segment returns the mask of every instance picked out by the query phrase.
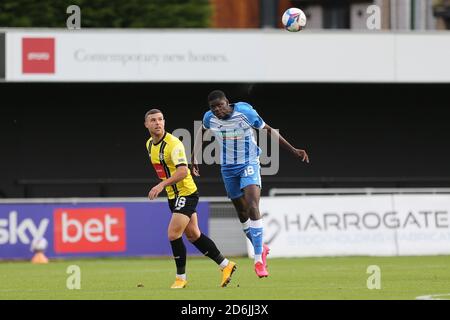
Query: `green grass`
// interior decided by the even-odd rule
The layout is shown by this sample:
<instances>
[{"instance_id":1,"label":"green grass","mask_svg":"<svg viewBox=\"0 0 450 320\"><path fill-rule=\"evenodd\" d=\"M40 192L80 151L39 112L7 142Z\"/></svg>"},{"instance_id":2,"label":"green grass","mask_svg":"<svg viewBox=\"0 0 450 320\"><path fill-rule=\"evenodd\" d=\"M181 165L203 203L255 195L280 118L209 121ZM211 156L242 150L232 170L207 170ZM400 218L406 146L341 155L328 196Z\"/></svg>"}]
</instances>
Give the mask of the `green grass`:
<instances>
[{"instance_id":1,"label":"green grass","mask_svg":"<svg viewBox=\"0 0 450 320\"><path fill-rule=\"evenodd\" d=\"M188 288L181 290L168 289L174 279L175 264L169 259L142 258L134 259L93 259L52 261L47 265L33 265L29 262L0 262L0 299L177 299L200 300L217 299L221 300L234 299L296 299L414 299L418 296L437 294L449 294L446 298L450 298L450 256L422 257L356 257L320 258L269 259L270 278L258 279L253 271L251 259L245 258L235 258L238 268L228 288L219 288L220 274L216 265L207 258L189 258L187 270L188 274ZM66 281L69 276L66 272L68 265L78 265L81 269L81 290L67 290ZM378 265L381 269L381 290L368 290L366 284L369 275L365 271L369 265ZM136 287L141 283L145 287Z\"/></svg>"}]
</instances>

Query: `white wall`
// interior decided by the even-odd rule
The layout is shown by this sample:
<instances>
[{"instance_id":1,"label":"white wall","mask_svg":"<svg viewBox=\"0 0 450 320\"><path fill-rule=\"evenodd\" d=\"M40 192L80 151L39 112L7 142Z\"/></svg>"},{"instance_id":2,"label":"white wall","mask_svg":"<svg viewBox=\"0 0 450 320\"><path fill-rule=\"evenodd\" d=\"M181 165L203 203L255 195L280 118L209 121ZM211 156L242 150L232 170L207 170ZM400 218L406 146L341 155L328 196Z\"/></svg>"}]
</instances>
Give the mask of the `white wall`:
<instances>
[{"instance_id":1,"label":"white wall","mask_svg":"<svg viewBox=\"0 0 450 320\"><path fill-rule=\"evenodd\" d=\"M348 195L336 196L272 197L262 197L260 204L264 226L264 240L271 248L271 257L337 256L365 255L374 256L437 255L450 255L450 195L393 195L352 196ZM252 255L252 248L248 244L248 253Z\"/></svg>"}]
</instances>

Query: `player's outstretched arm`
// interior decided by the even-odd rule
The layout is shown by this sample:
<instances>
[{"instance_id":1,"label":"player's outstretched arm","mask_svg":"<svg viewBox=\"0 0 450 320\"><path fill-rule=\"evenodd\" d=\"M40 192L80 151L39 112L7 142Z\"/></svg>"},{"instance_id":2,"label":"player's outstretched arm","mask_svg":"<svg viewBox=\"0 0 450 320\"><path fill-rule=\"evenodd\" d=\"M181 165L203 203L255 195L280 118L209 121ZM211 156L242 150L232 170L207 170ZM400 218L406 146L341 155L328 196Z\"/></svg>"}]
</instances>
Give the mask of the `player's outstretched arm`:
<instances>
[{"instance_id":1,"label":"player's outstretched arm","mask_svg":"<svg viewBox=\"0 0 450 320\"><path fill-rule=\"evenodd\" d=\"M196 155L198 155L200 151L201 153L202 151L203 139L202 139L204 131L206 131L207 130L203 128L199 128L199 129L196 133L194 143L193 151L191 157L191 171L194 176L200 176L198 163L197 160Z\"/></svg>"},{"instance_id":2,"label":"player's outstretched arm","mask_svg":"<svg viewBox=\"0 0 450 320\"><path fill-rule=\"evenodd\" d=\"M148 195L149 199L152 200L156 198L159 194L159 193L163 191L166 186L174 185L184 179L188 174L188 167L185 165L177 167L177 168L174 174L169 178L160 182L160 183L151 189Z\"/></svg>"},{"instance_id":3,"label":"player's outstretched arm","mask_svg":"<svg viewBox=\"0 0 450 320\"><path fill-rule=\"evenodd\" d=\"M298 149L294 147L285 139L279 134L278 130L273 129L273 128L266 124L266 125L262 128L267 130L268 134L278 140L281 145L284 148L292 153L303 161L309 163L309 159L308 155L305 150L301 149Z\"/></svg>"}]
</instances>

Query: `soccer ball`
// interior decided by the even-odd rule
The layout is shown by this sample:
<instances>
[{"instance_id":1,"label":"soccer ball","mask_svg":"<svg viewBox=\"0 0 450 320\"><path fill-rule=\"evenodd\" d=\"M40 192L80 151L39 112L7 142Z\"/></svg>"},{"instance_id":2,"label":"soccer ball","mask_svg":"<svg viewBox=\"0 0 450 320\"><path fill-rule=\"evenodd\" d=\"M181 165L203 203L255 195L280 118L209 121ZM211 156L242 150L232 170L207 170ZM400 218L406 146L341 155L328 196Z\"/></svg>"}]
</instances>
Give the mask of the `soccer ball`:
<instances>
[{"instance_id":1,"label":"soccer ball","mask_svg":"<svg viewBox=\"0 0 450 320\"><path fill-rule=\"evenodd\" d=\"M297 32L303 29L303 28L306 24L306 20L307 20L306 16L302 10L297 8L288 8L284 13L282 17L282 22L285 27L285 29L291 32Z\"/></svg>"},{"instance_id":2,"label":"soccer ball","mask_svg":"<svg viewBox=\"0 0 450 320\"><path fill-rule=\"evenodd\" d=\"M33 252L42 252L46 250L48 245L48 243L46 239L44 238L37 238L32 241L30 249Z\"/></svg>"}]
</instances>

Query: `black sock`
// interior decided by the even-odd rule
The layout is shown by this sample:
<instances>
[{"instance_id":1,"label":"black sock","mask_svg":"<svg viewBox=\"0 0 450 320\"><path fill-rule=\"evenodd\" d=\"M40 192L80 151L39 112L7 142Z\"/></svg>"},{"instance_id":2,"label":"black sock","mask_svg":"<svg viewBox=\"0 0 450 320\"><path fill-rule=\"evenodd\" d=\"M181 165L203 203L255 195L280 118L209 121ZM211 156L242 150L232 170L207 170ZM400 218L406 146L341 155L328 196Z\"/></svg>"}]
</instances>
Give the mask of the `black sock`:
<instances>
[{"instance_id":1,"label":"black sock","mask_svg":"<svg viewBox=\"0 0 450 320\"><path fill-rule=\"evenodd\" d=\"M175 240L171 241L170 242L174 258L176 264L177 274L185 274L186 258L186 248L184 244L183 240L181 237Z\"/></svg>"},{"instance_id":2,"label":"black sock","mask_svg":"<svg viewBox=\"0 0 450 320\"><path fill-rule=\"evenodd\" d=\"M201 252L205 255L210 258L214 261L219 265L223 262L224 258L212 240L202 233L201 236L195 241L191 243Z\"/></svg>"}]
</instances>

